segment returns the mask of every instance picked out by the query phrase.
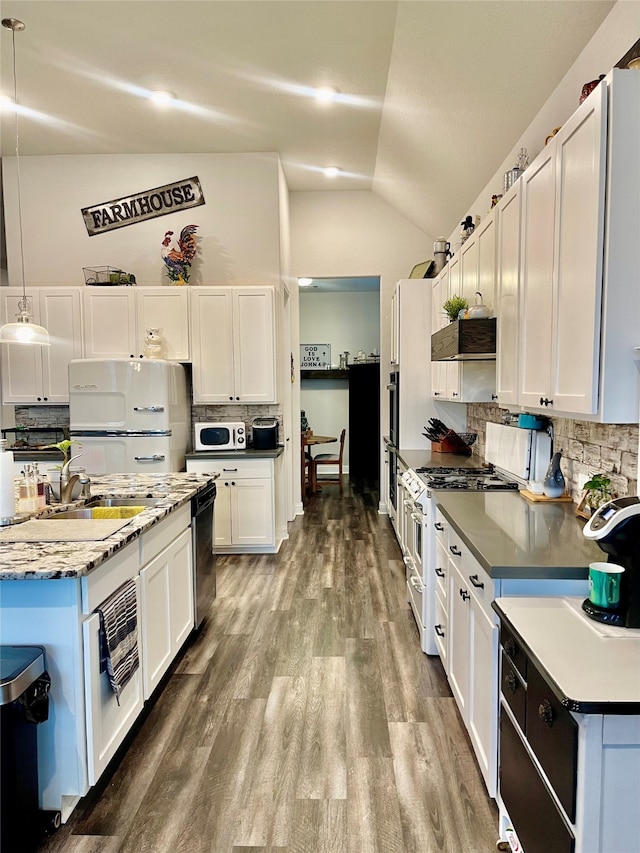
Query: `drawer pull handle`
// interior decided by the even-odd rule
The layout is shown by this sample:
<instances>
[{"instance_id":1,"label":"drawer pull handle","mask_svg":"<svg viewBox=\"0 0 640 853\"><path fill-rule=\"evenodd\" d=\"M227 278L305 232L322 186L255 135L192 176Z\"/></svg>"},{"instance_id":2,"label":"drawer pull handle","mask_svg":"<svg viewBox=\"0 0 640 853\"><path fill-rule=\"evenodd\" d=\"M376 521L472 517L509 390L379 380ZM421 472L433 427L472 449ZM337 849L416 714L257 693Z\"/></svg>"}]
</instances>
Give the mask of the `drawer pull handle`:
<instances>
[{"instance_id":1,"label":"drawer pull handle","mask_svg":"<svg viewBox=\"0 0 640 853\"><path fill-rule=\"evenodd\" d=\"M470 597L470 593L466 590L462 588L460 588L459 593L463 601L467 601Z\"/></svg>"},{"instance_id":2,"label":"drawer pull handle","mask_svg":"<svg viewBox=\"0 0 640 853\"><path fill-rule=\"evenodd\" d=\"M445 573L443 569L441 567L437 567L436 569L435 567L435 573L437 576L442 578L445 577Z\"/></svg>"},{"instance_id":3,"label":"drawer pull handle","mask_svg":"<svg viewBox=\"0 0 640 853\"><path fill-rule=\"evenodd\" d=\"M434 525L435 529L439 531L443 531L444 530L444 526L439 522L436 522Z\"/></svg>"},{"instance_id":4,"label":"drawer pull handle","mask_svg":"<svg viewBox=\"0 0 640 853\"><path fill-rule=\"evenodd\" d=\"M224 468L223 466L223 471L226 472L236 472L238 471L237 467L235 468Z\"/></svg>"},{"instance_id":5,"label":"drawer pull handle","mask_svg":"<svg viewBox=\"0 0 640 853\"><path fill-rule=\"evenodd\" d=\"M444 637L446 635L445 634L444 630L440 624L434 626L435 633L440 637Z\"/></svg>"},{"instance_id":6,"label":"drawer pull handle","mask_svg":"<svg viewBox=\"0 0 640 853\"><path fill-rule=\"evenodd\" d=\"M518 687L518 681L513 671L509 671L507 675L505 680L507 689L514 695Z\"/></svg>"},{"instance_id":7,"label":"drawer pull handle","mask_svg":"<svg viewBox=\"0 0 640 853\"><path fill-rule=\"evenodd\" d=\"M513 638L509 637L506 641L504 645L504 650L507 655L513 659L516 653L516 644Z\"/></svg>"},{"instance_id":8,"label":"drawer pull handle","mask_svg":"<svg viewBox=\"0 0 640 853\"><path fill-rule=\"evenodd\" d=\"M539 717L548 727L552 727L555 717L555 713L548 699L544 699L540 704L538 710Z\"/></svg>"},{"instance_id":9,"label":"drawer pull handle","mask_svg":"<svg viewBox=\"0 0 640 853\"><path fill-rule=\"evenodd\" d=\"M462 552L454 545L455 546L449 546L449 549L451 553L455 556L461 556Z\"/></svg>"},{"instance_id":10,"label":"drawer pull handle","mask_svg":"<svg viewBox=\"0 0 640 853\"><path fill-rule=\"evenodd\" d=\"M477 574L468 577L470 581L474 587L480 589L484 589L484 583L480 581L479 582L479 578Z\"/></svg>"}]
</instances>

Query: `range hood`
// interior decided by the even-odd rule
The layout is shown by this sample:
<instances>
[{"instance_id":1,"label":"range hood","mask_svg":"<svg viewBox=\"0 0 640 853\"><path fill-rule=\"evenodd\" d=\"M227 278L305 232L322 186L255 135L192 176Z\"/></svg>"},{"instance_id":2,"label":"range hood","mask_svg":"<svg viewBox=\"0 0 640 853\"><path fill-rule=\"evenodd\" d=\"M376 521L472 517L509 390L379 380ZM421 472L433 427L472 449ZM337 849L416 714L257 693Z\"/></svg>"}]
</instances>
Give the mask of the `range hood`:
<instances>
[{"instance_id":1,"label":"range hood","mask_svg":"<svg viewBox=\"0 0 640 853\"><path fill-rule=\"evenodd\" d=\"M455 320L431 336L431 361L496 360L496 317L488 319L475 319Z\"/></svg>"}]
</instances>

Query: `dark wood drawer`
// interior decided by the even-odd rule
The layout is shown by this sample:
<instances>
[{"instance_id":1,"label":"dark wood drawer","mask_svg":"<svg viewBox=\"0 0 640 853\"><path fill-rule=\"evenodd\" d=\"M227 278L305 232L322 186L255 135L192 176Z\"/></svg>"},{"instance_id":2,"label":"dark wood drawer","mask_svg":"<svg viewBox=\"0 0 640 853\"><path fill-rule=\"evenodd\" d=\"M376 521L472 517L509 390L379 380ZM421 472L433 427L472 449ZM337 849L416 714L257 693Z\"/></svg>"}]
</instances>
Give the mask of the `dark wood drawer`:
<instances>
[{"instance_id":1,"label":"dark wood drawer","mask_svg":"<svg viewBox=\"0 0 640 853\"><path fill-rule=\"evenodd\" d=\"M527 670L528 660L526 655L521 646L519 641L505 625L501 623L500 632L500 642L505 654L506 654L520 675L523 681L527 681Z\"/></svg>"},{"instance_id":2,"label":"dark wood drawer","mask_svg":"<svg viewBox=\"0 0 640 853\"><path fill-rule=\"evenodd\" d=\"M503 650L502 655L501 680L501 692L514 715L523 732L525 731L526 717L526 686L521 679L516 669Z\"/></svg>"},{"instance_id":3,"label":"dark wood drawer","mask_svg":"<svg viewBox=\"0 0 640 853\"><path fill-rule=\"evenodd\" d=\"M569 712L560 703L535 667L529 661L526 701L526 737L532 750L548 778L559 800L571 821L575 821L578 733L578 725Z\"/></svg>"},{"instance_id":4,"label":"dark wood drawer","mask_svg":"<svg viewBox=\"0 0 640 853\"><path fill-rule=\"evenodd\" d=\"M501 707L500 721L500 793L523 849L528 853L574 853L575 839L557 807L506 712Z\"/></svg>"}]
</instances>

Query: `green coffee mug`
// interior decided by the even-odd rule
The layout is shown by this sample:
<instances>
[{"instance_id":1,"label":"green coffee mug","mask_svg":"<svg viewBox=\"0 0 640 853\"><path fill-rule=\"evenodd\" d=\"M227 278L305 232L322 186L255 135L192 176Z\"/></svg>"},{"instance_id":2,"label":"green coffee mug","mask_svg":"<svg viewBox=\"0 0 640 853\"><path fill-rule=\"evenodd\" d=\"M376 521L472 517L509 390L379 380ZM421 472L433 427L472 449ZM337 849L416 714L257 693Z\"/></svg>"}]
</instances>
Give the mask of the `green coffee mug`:
<instances>
[{"instance_id":1,"label":"green coffee mug","mask_svg":"<svg viewBox=\"0 0 640 853\"><path fill-rule=\"evenodd\" d=\"M621 580L624 567L612 563L596 562L589 565L589 599L595 606L605 609L615 609L620 603Z\"/></svg>"}]
</instances>

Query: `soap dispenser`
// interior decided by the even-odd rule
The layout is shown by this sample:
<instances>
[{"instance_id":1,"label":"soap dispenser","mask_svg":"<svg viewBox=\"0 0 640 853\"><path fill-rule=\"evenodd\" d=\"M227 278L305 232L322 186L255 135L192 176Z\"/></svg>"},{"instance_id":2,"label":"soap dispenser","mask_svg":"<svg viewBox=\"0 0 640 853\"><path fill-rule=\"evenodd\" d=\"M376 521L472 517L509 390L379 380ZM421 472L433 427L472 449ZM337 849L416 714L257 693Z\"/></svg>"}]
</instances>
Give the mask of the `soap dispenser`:
<instances>
[{"instance_id":1,"label":"soap dispenser","mask_svg":"<svg viewBox=\"0 0 640 853\"><path fill-rule=\"evenodd\" d=\"M564 494L566 486L564 477L561 470L560 463L562 451L558 451L553 455L543 482L543 492L546 497L551 498L559 498Z\"/></svg>"}]
</instances>

